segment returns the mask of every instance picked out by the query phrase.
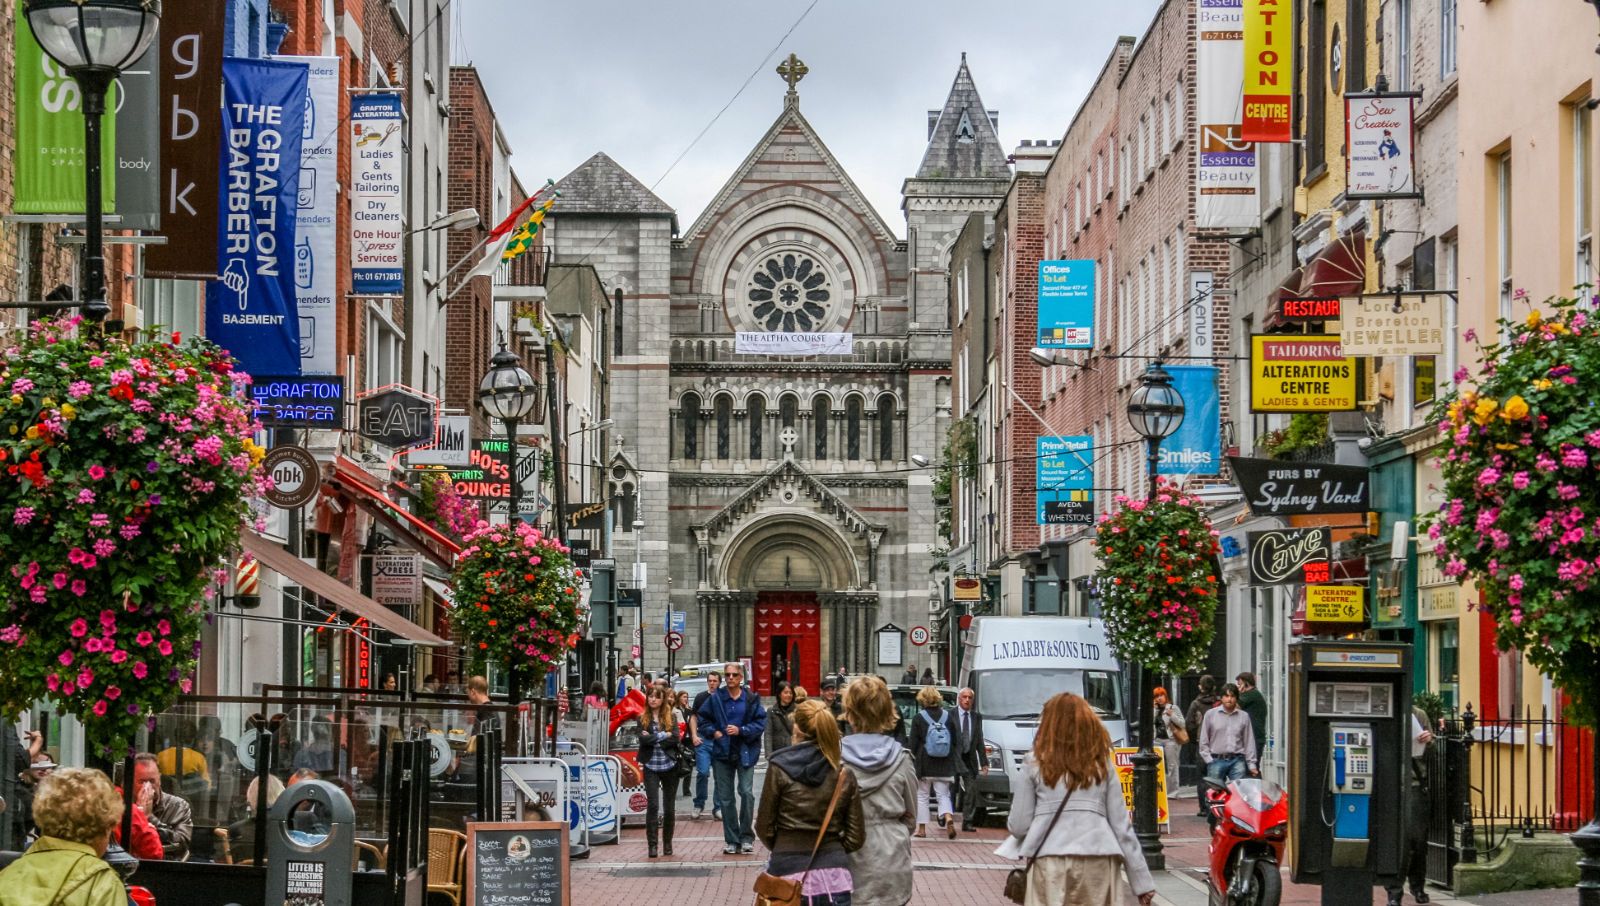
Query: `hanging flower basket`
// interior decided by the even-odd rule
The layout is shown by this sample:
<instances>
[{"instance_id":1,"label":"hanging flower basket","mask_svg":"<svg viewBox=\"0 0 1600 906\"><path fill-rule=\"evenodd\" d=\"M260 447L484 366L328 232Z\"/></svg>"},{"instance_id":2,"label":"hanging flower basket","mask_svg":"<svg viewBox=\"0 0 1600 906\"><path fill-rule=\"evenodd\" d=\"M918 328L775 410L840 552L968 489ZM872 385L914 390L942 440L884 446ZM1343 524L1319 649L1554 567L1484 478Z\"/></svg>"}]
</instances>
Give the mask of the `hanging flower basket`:
<instances>
[{"instance_id":1,"label":"hanging flower basket","mask_svg":"<svg viewBox=\"0 0 1600 906\"><path fill-rule=\"evenodd\" d=\"M1175 485L1162 484L1152 501L1117 496L1118 510L1102 518L1097 530L1096 549L1100 565L1097 577L1103 617L1112 651L1124 665L1139 665L1160 673L1184 673L1198 666L1208 654L1215 631L1214 615L1218 605L1217 536L1195 499L1182 493Z\"/></svg>"},{"instance_id":2,"label":"hanging flower basket","mask_svg":"<svg viewBox=\"0 0 1600 906\"><path fill-rule=\"evenodd\" d=\"M107 750L128 745L152 713L166 709L188 687L199 649L203 599L212 593L222 559L238 546L239 529L252 516L248 498L265 490L253 411L229 354L204 340L136 341L76 336L76 320L41 322L0 356L0 549L6 577L0 597L0 711L13 719L40 698L83 720L90 743Z\"/></svg>"},{"instance_id":3,"label":"hanging flower basket","mask_svg":"<svg viewBox=\"0 0 1600 906\"><path fill-rule=\"evenodd\" d=\"M466 546L458 556L453 576L455 607L452 623L464 631L478 659L502 663L534 682L559 663L562 653L577 644L580 621L578 579L566 546L520 520L515 526L480 523L465 539Z\"/></svg>"},{"instance_id":4,"label":"hanging flower basket","mask_svg":"<svg viewBox=\"0 0 1600 906\"><path fill-rule=\"evenodd\" d=\"M1495 619L1499 647L1517 650L1568 693L1577 719L1594 727L1597 715L1595 667L1600 661L1600 464L1600 408L1593 402L1600 383L1600 322L1593 299L1552 298L1522 321L1499 321L1504 344L1480 344L1476 374L1463 366L1454 377L1461 391L1441 401L1434 415L1445 441L1442 459L1443 503L1427 524L1441 570L1453 578L1475 582L1481 608ZM1463 336L1477 344L1473 330Z\"/></svg>"}]
</instances>

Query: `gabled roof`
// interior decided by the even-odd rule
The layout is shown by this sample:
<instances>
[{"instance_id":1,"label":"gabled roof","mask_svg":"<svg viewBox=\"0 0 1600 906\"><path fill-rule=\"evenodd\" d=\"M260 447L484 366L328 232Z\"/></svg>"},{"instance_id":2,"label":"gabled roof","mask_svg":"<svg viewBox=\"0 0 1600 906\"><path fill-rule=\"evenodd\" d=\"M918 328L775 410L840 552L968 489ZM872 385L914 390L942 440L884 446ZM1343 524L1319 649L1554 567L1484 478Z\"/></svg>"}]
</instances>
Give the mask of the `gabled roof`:
<instances>
[{"instance_id":1,"label":"gabled roof","mask_svg":"<svg viewBox=\"0 0 1600 906\"><path fill-rule=\"evenodd\" d=\"M603 152L598 152L556 183L561 198L552 214L627 214L676 217L674 209L656 195L639 180Z\"/></svg>"},{"instance_id":2,"label":"gabled roof","mask_svg":"<svg viewBox=\"0 0 1600 906\"><path fill-rule=\"evenodd\" d=\"M1000 142L995 128L976 88L963 53L951 91L931 131L929 143L915 178L1010 178L1008 158Z\"/></svg>"},{"instance_id":3,"label":"gabled roof","mask_svg":"<svg viewBox=\"0 0 1600 906\"><path fill-rule=\"evenodd\" d=\"M736 525L741 518L761 508L763 502L785 483L795 486L811 500L815 508L831 516L846 532L876 539L881 539L886 530L884 526L869 521L818 479L799 465L792 457L788 457L757 478L754 483L720 510L695 528L711 539Z\"/></svg>"}]
</instances>

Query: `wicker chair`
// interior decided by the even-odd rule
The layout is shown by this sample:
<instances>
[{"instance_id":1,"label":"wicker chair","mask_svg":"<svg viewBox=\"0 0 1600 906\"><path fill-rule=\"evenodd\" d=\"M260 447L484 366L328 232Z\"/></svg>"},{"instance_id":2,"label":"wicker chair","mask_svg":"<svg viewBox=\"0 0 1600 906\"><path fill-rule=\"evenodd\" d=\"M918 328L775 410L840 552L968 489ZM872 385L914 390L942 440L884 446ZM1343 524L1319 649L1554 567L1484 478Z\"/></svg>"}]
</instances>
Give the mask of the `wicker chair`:
<instances>
[{"instance_id":1,"label":"wicker chair","mask_svg":"<svg viewBox=\"0 0 1600 906\"><path fill-rule=\"evenodd\" d=\"M453 830L434 828L429 830L427 877L427 890L429 894L439 893L449 897L454 906L459 906L462 894L463 868L463 857L465 852L466 838L464 834Z\"/></svg>"},{"instance_id":2,"label":"wicker chair","mask_svg":"<svg viewBox=\"0 0 1600 906\"><path fill-rule=\"evenodd\" d=\"M362 862L366 863L366 870L373 871L380 871L386 869L386 861L383 850L371 843L357 840L354 844L353 863L352 870L362 870Z\"/></svg>"}]
</instances>

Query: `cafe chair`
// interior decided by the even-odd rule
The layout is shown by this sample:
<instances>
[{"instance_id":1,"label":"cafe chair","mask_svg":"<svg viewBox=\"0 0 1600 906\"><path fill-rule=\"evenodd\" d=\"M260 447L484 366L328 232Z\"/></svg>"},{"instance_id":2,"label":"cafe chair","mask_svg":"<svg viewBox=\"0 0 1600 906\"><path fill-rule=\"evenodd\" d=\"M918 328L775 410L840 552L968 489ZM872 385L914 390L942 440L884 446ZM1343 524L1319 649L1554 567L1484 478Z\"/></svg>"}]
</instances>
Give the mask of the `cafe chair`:
<instances>
[{"instance_id":1,"label":"cafe chair","mask_svg":"<svg viewBox=\"0 0 1600 906\"><path fill-rule=\"evenodd\" d=\"M466 837L461 832L433 827L429 832L427 875L427 890L429 894L438 893L449 898L453 906L459 906L462 893L463 868L462 863L466 845Z\"/></svg>"},{"instance_id":2,"label":"cafe chair","mask_svg":"<svg viewBox=\"0 0 1600 906\"><path fill-rule=\"evenodd\" d=\"M215 827L213 833L215 842L213 846L215 861L222 864L233 864L229 831L227 827Z\"/></svg>"},{"instance_id":3,"label":"cafe chair","mask_svg":"<svg viewBox=\"0 0 1600 906\"><path fill-rule=\"evenodd\" d=\"M352 870L382 871L386 869L386 861L383 851L377 846L371 843L357 840L354 845L354 854Z\"/></svg>"}]
</instances>

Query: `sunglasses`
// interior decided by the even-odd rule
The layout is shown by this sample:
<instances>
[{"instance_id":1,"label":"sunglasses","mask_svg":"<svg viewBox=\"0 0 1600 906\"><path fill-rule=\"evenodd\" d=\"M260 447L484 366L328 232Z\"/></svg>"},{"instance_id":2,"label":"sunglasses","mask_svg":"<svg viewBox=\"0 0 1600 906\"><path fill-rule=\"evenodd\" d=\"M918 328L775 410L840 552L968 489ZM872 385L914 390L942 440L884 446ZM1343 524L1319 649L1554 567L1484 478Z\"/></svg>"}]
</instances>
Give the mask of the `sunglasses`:
<instances>
[{"instance_id":1,"label":"sunglasses","mask_svg":"<svg viewBox=\"0 0 1600 906\"><path fill-rule=\"evenodd\" d=\"M722 675L727 678L742 678L742 673L736 672L727 672Z\"/></svg>"}]
</instances>

